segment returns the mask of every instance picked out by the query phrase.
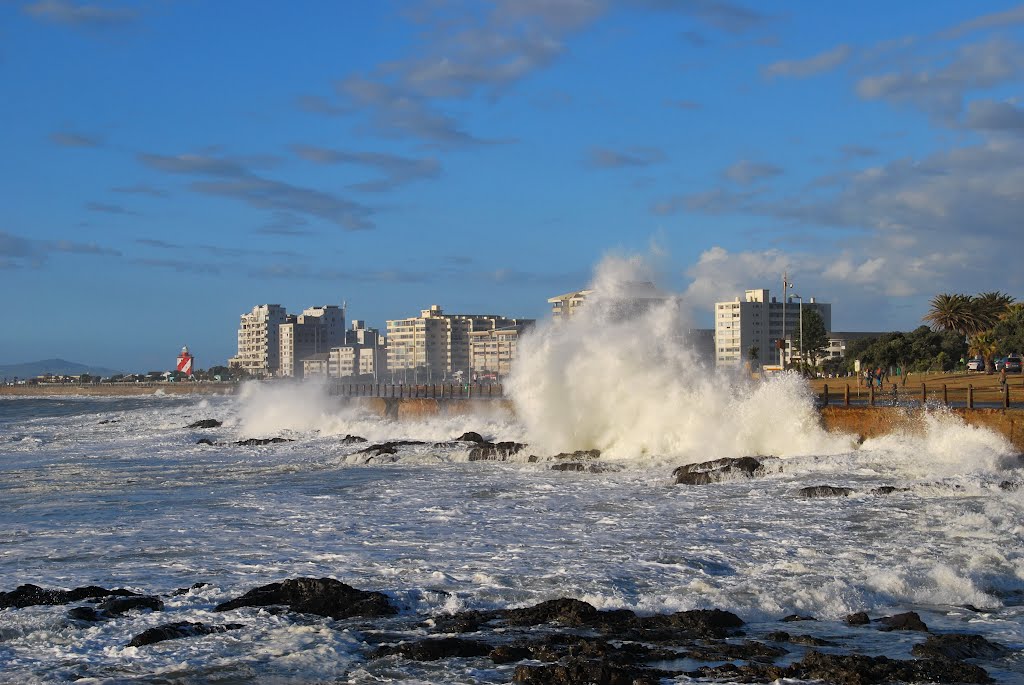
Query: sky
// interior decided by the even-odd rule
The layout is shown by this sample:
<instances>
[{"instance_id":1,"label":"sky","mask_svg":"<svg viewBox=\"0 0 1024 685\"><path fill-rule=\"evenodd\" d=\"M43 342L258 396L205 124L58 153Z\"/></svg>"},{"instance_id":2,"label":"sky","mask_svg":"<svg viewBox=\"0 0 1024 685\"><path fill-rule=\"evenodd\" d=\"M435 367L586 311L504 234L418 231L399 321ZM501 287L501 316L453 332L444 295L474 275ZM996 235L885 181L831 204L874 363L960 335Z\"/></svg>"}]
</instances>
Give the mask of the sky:
<instances>
[{"instance_id":1,"label":"sky","mask_svg":"<svg viewBox=\"0 0 1024 685\"><path fill-rule=\"evenodd\" d=\"M544 318L549 297L586 287L596 265L609 256L644 255L664 289L682 294L696 327L712 327L711 305L757 287L779 292L784 271L801 296L831 303L835 330L907 330L917 327L935 293L1000 290L1024 299L1021 218L1024 214L1024 4L997 1L859 2L703 0L437 0L322 2L0 0L0 290L5 294L0 357L7 364L54 357L130 371L169 369L182 345L189 345L202 369L234 355L239 315L262 303L277 303L296 313L312 305L348 303L349 316L379 327L438 303L448 312Z\"/></svg>"}]
</instances>

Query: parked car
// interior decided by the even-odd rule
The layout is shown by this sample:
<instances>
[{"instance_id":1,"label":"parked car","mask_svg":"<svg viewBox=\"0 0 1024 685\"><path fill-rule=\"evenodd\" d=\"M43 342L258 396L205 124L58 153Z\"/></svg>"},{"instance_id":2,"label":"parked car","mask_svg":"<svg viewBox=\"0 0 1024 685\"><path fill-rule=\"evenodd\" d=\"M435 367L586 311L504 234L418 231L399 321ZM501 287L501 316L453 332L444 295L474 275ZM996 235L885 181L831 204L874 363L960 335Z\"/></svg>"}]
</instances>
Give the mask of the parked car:
<instances>
[{"instance_id":1,"label":"parked car","mask_svg":"<svg viewBox=\"0 0 1024 685\"><path fill-rule=\"evenodd\" d=\"M979 357L975 357L970 359L967 363L967 371L985 371L985 364L984 359Z\"/></svg>"},{"instance_id":2,"label":"parked car","mask_svg":"<svg viewBox=\"0 0 1024 685\"><path fill-rule=\"evenodd\" d=\"M997 372L1003 369L1005 365L1005 357L998 357L993 360L995 369Z\"/></svg>"},{"instance_id":3,"label":"parked car","mask_svg":"<svg viewBox=\"0 0 1024 685\"><path fill-rule=\"evenodd\" d=\"M1011 355L1006 357L1005 362L1005 369L1007 373L1022 373L1022 357L1018 355Z\"/></svg>"}]
</instances>

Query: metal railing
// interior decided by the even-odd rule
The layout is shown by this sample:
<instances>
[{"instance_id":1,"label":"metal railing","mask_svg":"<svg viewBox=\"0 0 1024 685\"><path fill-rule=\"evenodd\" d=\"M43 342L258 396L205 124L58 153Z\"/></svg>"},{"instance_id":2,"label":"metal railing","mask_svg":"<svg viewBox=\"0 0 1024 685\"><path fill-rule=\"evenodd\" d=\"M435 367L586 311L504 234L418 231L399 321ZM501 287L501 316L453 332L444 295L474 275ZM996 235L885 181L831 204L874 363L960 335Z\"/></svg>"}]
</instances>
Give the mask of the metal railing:
<instances>
[{"instance_id":1,"label":"metal railing","mask_svg":"<svg viewBox=\"0 0 1024 685\"><path fill-rule=\"evenodd\" d=\"M459 399L499 399L504 397L504 389L502 384L453 384L449 383L433 384L411 384L353 383L331 382L328 391L331 396L354 397L389 398Z\"/></svg>"},{"instance_id":2,"label":"metal railing","mask_svg":"<svg viewBox=\"0 0 1024 685\"><path fill-rule=\"evenodd\" d=\"M829 385L824 383L822 391L817 397L823 406L928 406L938 405L961 408L1024 408L1024 389L1011 390L1009 384L976 388L972 385L951 388L946 384L904 386L894 383L879 387L873 386L852 388L848 383L841 389L830 390Z\"/></svg>"}]
</instances>

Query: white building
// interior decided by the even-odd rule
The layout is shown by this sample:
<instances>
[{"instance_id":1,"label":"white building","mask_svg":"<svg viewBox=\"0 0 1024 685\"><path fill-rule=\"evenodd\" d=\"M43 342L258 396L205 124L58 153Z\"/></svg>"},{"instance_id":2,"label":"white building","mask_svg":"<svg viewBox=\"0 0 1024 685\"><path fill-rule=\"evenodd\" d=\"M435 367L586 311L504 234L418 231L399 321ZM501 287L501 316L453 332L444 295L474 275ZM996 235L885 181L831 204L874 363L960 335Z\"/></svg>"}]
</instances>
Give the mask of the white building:
<instances>
[{"instance_id":1,"label":"white building","mask_svg":"<svg viewBox=\"0 0 1024 685\"><path fill-rule=\"evenodd\" d=\"M317 354L326 353L332 348L345 342L345 308L334 305L325 305L307 308L299 316L290 316L280 324L280 361L279 376L303 378L303 360Z\"/></svg>"},{"instance_id":2,"label":"white building","mask_svg":"<svg viewBox=\"0 0 1024 685\"><path fill-rule=\"evenodd\" d=\"M286 310L278 304L265 304L254 307L251 312L241 315L237 338L237 354L229 360L229 367L243 369L256 377L276 374L280 365L279 326L287 320Z\"/></svg>"},{"instance_id":3,"label":"white building","mask_svg":"<svg viewBox=\"0 0 1024 685\"><path fill-rule=\"evenodd\" d=\"M589 300L596 299L612 318L629 318L646 312L653 306L664 302L669 298L649 282L626 282L617 287L614 293L602 292L595 296L596 289L585 289L559 295L548 299L553 317L556 321L569 319L577 315Z\"/></svg>"},{"instance_id":4,"label":"white building","mask_svg":"<svg viewBox=\"0 0 1024 685\"><path fill-rule=\"evenodd\" d=\"M345 344L331 348L328 357L327 375L337 378L361 376L372 377L378 380L383 379L387 369L387 352L385 339L377 329L366 328L364 320L353 320L351 329L345 333Z\"/></svg>"},{"instance_id":5,"label":"white building","mask_svg":"<svg viewBox=\"0 0 1024 685\"><path fill-rule=\"evenodd\" d=\"M752 348L757 348L757 363L762 365L782 363L779 341L784 339L788 341L798 340L798 333L800 325L801 301L792 298L785 305L770 297L768 289L746 290L742 301L738 296L733 302L715 302L715 354L716 365L739 365L749 360ZM804 314L811 308L821 316L826 330L831 330L831 304L817 302L814 297L802 303Z\"/></svg>"},{"instance_id":6,"label":"white building","mask_svg":"<svg viewBox=\"0 0 1024 685\"><path fill-rule=\"evenodd\" d=\"M499 380L504 379L510 374L513 363L516 358L519 340L524 330L531 326L532 322L469 333L472 375L473 379Z\"/></svg>"},{"instance_id":7,"label":"white building","mask_svg":"<svg viewBox=\"0 0 1024 685\"><path fill-rule=\"evenodd\" d=\"M471 373L472 367L470 344L470 336L473 332L517 325L526 322L490 314L445 314L439 305L432 305L429 309L421 310L420 316L387 321L387 366L394 380L406 383L433 382L440 381L458 372Z\"/></svg>"}]
</instances>

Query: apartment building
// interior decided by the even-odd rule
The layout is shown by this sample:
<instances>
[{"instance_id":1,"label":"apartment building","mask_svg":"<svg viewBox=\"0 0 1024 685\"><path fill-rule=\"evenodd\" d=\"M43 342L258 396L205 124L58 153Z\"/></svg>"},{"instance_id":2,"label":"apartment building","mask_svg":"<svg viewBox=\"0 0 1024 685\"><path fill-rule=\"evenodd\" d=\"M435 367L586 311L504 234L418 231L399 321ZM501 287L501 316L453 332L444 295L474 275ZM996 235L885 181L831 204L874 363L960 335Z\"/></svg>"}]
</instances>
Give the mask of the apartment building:
<instances>
[{"instance_id":1,"label":"apartment building","mask_svg":"<svg viewBox=\"0 0 1024 685\"><path fill-rule=\"evenodd\" d=\"M279 376L302 378L304 373L302 361L314 355L328 352L331 348L343 344L345 340L345 308L334 305L326 305L307 308L300 315L287 317L285 321L279 325L280 351L280 359Z\"/></svg>"},{"instance_id":2,"label":"apartment building","mask_svg":"<svg viewBox=\"0 0 1024 685\"><path fill-rule=\"evenodd\" d=\"M472 377L478 380L502 380L510 374L513 363L517 356L518 343L523 332L532 326L532 322L510 326L471 332L469 336Z\"/></svg>"},{"instance_id":3,"label":"apartment building","mask_svg":"<svg viewBox=\"0 0 1024 685\"><path fill-rule=\"evenodd\" d=\"M345 332L345 345L333 347L328 354L327 375L334 378L362 376L382 380L387 370L387 352L385 339L376 328L367 328L363 320L353 320L351 329Z\"/></svg>"},{"instance_id":4,"label":"apartment building","mask_svg":"<svg viewBox=\"0 0 1024 685\"><path fill-rule=\"evenodd\" d=\"M655 305L663 303L669 298L649 282L628 282L620 285L614 293L599 292L594 289L579 290L559 295L548 299L552 316L556 321L570 319L582 311L587 302L597 300L610 316L617 318L628 318L642 314Z\"/></svg>"},{"instance_id":5,"label":"apartment building","mask_svg":"<svg viewBox=\"0 0 1024 685\"><path fill-rule=\"evenodd\" d=\"M394 380L404 382L431 382L441 380L459 372L470 374L472 370L470 337L473 332L513 326L527 322L491 314L445 314L439 305L433 305L429 308L421 311L420 316L387 321L387 366Z\"/></svg>"},{"instance_id":6,"label":"apartment building","mask_svg":"<svg viewBox=\"0 0 1024 685\"><path fill-rule=\"evenodd\" d=\"M278 304L265 304L254 307L251 312L241 315L237 338L237 354L229 360L229 367L242 369L255 376L260 377L272 375L278 371L280 364L280 349L279 326L287 320L287 311Z\"/></svg>"},{"instance_id":7,"label":"apartment building","mask_svg":"<svg viewBox=\"0 0 1024 685\"><path fill-rule=\"evenodd\" d=\"M737 297L732 302L715 302L715 365L739 365L748 360L752 348L756 347L758 351L758 362L763 365L772 364L781 364L783 351L778 348L777 342L784 339L790 341L795 340L799 329L801 302L790 297L789 303L777 302L768 289L746 290L743 299ZM805 315L808 309L812 309L820 315L827 330L831 330L831 304L818 302L813 297L802 303Z\"/></svg>"}]
</instances>

